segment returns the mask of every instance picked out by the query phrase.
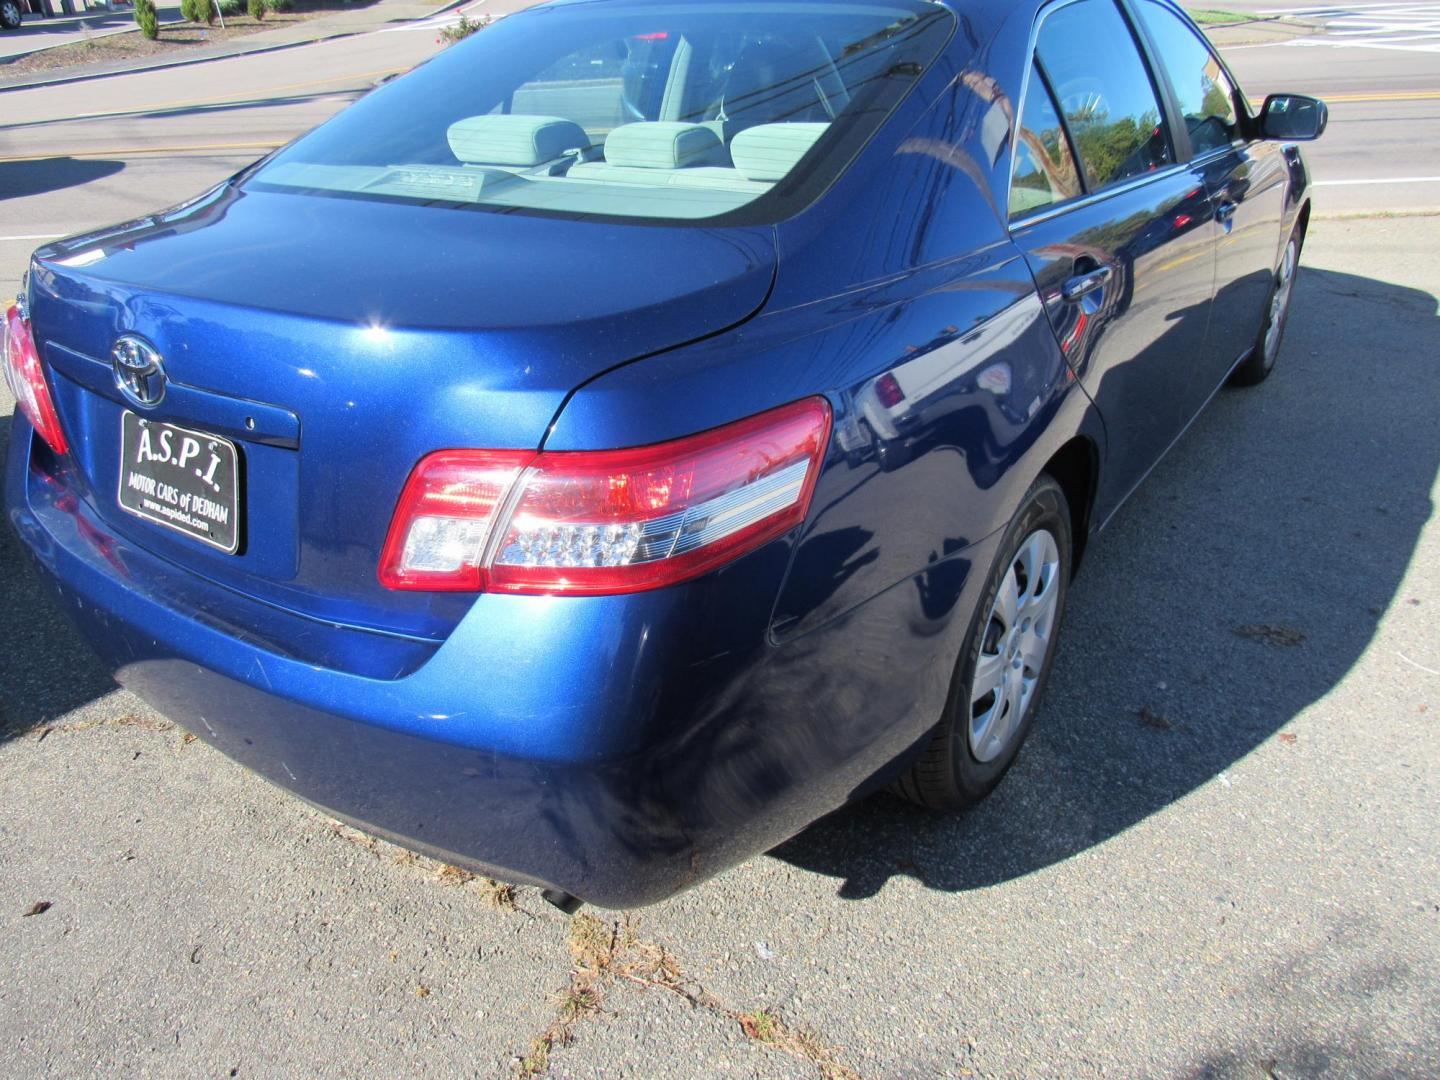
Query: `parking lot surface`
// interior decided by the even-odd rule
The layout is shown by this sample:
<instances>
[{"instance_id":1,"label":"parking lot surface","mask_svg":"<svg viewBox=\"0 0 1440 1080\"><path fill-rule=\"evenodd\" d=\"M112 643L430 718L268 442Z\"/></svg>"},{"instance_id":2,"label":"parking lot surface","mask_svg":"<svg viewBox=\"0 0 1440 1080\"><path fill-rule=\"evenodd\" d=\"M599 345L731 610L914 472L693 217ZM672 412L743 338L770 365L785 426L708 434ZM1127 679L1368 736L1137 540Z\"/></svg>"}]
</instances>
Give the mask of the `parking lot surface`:
<instances>
[{"instance_id":1,"label":"parking lot surface","mask_svg":"<svg viewBox=\"0 0 1440 1080\"><path fill-rule=\"evenodd\" d=\"M1320 223L1313 232L1281 369L1257 391L1225 390L1094 547L1075 587L1052 687L1030 742L996 796L968 816L931 815L883 797L855 806L684 897L628 916L602 912L572 924L526 889L511 895L342 828L241 770L107 682L34 585L8 532L0 542L3 741L0 751L0 1071L7 1075L495 1075L543 1064L553 1076L1076 1075L1430 1075L1440 1055L1440 858L1433 827L1440 814L1439 533L1434 516L1440 454L1436 219Z\"/></svg>"}]
</instances>

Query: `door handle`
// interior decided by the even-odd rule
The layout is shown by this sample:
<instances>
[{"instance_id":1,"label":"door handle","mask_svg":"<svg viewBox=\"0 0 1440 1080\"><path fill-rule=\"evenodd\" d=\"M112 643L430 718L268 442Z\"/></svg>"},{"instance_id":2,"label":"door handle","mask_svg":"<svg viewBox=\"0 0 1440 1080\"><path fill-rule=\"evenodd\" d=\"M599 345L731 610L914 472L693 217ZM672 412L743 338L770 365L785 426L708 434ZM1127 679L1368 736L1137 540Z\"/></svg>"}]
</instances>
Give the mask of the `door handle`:
<instances>
[{"instance_id":1,"label":"door handle","mask_svg":"<svg viewBox=\"0 0 1440 1080\"><path fill-rule=\"evenodd\" d=\"M1100 266L1094 269L1070 278L1061 286L1061 298L1067 302L1075 302L1104 285L1113 273L1110 266Z\"/></svg>"}]
</instances>

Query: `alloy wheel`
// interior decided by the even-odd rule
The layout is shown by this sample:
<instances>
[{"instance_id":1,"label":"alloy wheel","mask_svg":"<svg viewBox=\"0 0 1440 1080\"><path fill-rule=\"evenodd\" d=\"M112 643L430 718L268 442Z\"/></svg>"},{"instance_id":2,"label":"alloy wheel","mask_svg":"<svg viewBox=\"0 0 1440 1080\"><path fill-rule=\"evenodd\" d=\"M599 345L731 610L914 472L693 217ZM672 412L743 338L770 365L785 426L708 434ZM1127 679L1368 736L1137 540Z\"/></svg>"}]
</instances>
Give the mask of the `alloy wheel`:
<instances>
[{"instance_id":1,"label":"alloy wheel","mask_svg":"<svg viewBox=\"0 0 1440 1080\"><path fill-rule=\"evenodd\" d=\"M982 764L995 760L1008 749L1033 698L1054 641L1059 594L1060 556L1057 540L1048 529L1036 529L1021 543L1002 579L987 620L970 685L969 744L973 757Z\"/></svg>"},{"instance_id":2,"label":"alloy wheel","mask_svg":"<svg viewBox=\"0 0 1440 1080\"><path fill-rule=\"evenodd\" d=\"M1296 243L1292 240L1287 244L1271 301L1263 344L1263 357L1267 368L1273 364L1277 356L1285 322L1292 296L1298 262Z\"/></svg>"}]
</instances>

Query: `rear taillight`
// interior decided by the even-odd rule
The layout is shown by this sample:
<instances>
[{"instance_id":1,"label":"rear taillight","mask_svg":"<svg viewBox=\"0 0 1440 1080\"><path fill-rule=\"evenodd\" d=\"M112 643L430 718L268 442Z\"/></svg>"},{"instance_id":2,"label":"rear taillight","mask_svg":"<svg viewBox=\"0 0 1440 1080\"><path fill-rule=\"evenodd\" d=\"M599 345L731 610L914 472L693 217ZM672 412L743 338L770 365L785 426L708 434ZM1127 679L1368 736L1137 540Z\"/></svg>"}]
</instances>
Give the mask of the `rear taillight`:
<instances>
[{"instance_id":1,"label":"rear taillight","mask_svg":"<svg viewBox=\"0 0 1440 1080\"><path fill-rule=\"evenodd\" d=\"M535 459L534 452L460 451L437 452L424 459L411 475L401 496L380 562L380 581L389 588L449 591L476 591L484 588L483 553L502 502L522 468Z\"/></svg>"},{"instance_id":2,"label":"rear taillight","mask_svg":"<svg viewBox=\"0 0 1440 1080\"><path fill-rule=\"evenodd\" d=\"M4 364L7 383L23 414L40 437L58 454L64 454L68 448L42 368L29 323L18 304L12 304L6 312L3 335Z\"/></svg>"},{"instance_id":3,"label":"rear taillight","mask_svg":"<svg viewBox=\"0 0 1440 1080\"><path fill-rule=\"evenodd\" d=\"M887 373L879 377L875 384L876 395L882 405L887 408L893 408L899 405L906 397L898 381L893 374Z\"/></svg>"},{"instance_id":4,"label":"rear taillight","mask_svg":"<svg viewBox=\"0 0 1440 1080\"><path fill-rule=\"evenodd\" d=\"M696 577L761 546L804 521L830 429L830 407L823 398L811 398L699 435L641 448L593 452L527 452L443 451L423 459L406 484L382 557L379 580L390 588L552 594L614 594L660 587Z\"/></svg>"}]
</instances>

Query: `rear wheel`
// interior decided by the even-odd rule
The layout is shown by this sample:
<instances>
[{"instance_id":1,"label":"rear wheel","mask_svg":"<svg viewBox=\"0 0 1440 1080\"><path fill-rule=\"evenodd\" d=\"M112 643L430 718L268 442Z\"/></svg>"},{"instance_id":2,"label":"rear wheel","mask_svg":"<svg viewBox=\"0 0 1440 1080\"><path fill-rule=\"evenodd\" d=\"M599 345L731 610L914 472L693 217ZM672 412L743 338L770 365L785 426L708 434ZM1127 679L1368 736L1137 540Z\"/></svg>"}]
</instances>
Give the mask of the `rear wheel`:
<instances>
[{"instance_id":1,"label":"rear wheel","mask_svg":"<svg viewBox=\"0 0 1440 1080\"><path fill-rule=\"evenodd\" d=\"M18 0L0 0L0 28L13 29L21 26L22 14Z\"/></svg>"},{"instance_id":2,"label":"rear wheel","mask_svg":"<svg viewBox=\"0 0 1440 1080\"><path fill-rule=\"evenodd\" d=\"M1299 268L1300 235L1298 227L1287 243L1279 268L1276 273L1265 317L1249 356L1235 369L1231 380L1237 385L1246 386L1261 383L1272 372L1282 342Z\"/></svg>"},{"instance_id":3,"label":"rear wheel","mask_svg":"<svg viewBox=\"0 0 1440 1080\"><path fill-rule=\"evenodd\" d=\"M1073 556L1069 507L1061 487L1046 475L1033 485L1008 529L954 671L948 703L923 755L896 784L897 794L935 809L973 805L991 791L1011 765L1029 729L1053 661L1055 641L1063 614Z\"/></svg>"}]
</instances>

